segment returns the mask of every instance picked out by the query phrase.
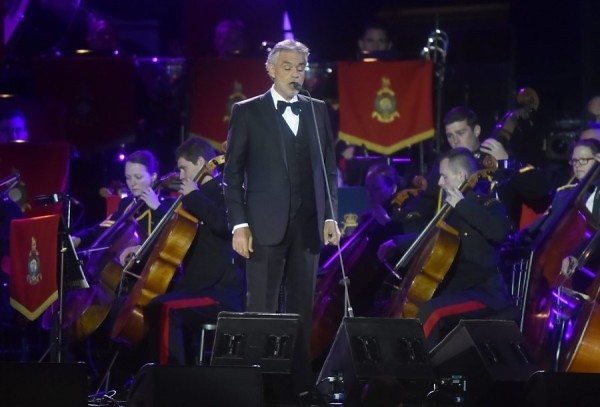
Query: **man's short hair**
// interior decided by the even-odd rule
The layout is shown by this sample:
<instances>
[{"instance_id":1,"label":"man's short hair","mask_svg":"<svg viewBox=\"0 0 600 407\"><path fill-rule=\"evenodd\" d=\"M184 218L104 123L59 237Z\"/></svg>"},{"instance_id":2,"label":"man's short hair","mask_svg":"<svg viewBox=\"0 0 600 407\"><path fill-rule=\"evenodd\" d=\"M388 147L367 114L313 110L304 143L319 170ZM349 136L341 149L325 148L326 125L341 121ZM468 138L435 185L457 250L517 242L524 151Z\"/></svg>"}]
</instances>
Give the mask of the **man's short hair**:
<instances>
[{"instance_id":1,"label":"man's short hair","mask_svg":"<svg viewBox=\"0 0 600 407\"><path fill-rule=\"evenodd\" d=\"M301 42L289 39L286 39L276 44L272 49L268 55L267 60L265 65L268 70L268 65L275 64L279 53L282 51L292 51L300 53L305 56L306 61L308 61L308 57L310 52L308 47Z\"/></svg>"},{"instance_id":2,"label":"man's short hair","mask_svg":"<svg viewBox=\"0 0 600 407\"><path fill-rule=\"evenodd\" d=\"M379 21L370 20L370 21L365 22L362 26L362 30L359 39L363 39L366 35L368 30L380 30L384 32L389 42L389 30L387 26L381 22Z\"/></svg>"},{"instance_id":3,"label":"man's short hair","mask_svg":"<svg viewBox=\"0 0 600 407\"><path fill-rule=\"evenodd\" d=\"M215 150L213 148L209 143L197 136L191 136L181 144L176 150L176 159L183 158L188 161L195 163L198 159L200 157L204 158L207 162L216 156Z\"/></svg>"},{"instance_id":4,"label":"man's short hair","mask_svg":"<svg viewBox=\"0 0 600 407\"><path fill-rule=\"evenodd\" d=\"M464 147L458 147L445 152L442 156L440 162L444 159L446 159L449 161L449 165L455 172L461 169L466 172L467 176L469 176L476 172L479 168L478 163L473 154L470 150Z\"/></svg>"},{"instance_id":5,"label":"man's short hair","mask_svg":"<svg viewBox=\"0 0 600 407\"><path fill-rule=\"evenodd\" d=\"M599 140L590 138L591 139L585 139L579 140L573 144L569 154L569 158L571 157L576 147L586 147L590 149L594 155L600 152L600 142Z\"/></svg>"},{"instance_id":6,"label":"man's short hair","mask_svg":"<svg viewBox=\"0 0 600 407\"><path fill-rule=\"evenodd\" d=\"M468 126L472 128L479 124L478 118L474 111L464 106L457 106L448 111L444 117L443 121L444 127L452 123L462 121L466 121Z\"/></svg>"}]
</instances>

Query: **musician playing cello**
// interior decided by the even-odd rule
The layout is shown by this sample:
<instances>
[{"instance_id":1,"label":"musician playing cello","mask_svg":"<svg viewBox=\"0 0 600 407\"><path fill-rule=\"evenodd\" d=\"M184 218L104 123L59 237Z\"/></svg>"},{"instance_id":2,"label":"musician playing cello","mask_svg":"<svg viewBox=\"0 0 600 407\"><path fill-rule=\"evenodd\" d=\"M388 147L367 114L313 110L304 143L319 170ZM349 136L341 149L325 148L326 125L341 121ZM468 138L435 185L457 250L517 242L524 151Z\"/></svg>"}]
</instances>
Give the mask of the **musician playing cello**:
<instances>
[{"instance_id":1,"label":"musician playing cello","mask_svg":"<svg viewBox=\"0 0 600 407\"><path fill-rule=\"evenodd\" d=\"M173 200L163 196L159 196L152 188L158 177L159 165L157 160L151 152L146 150L139 150L130 154L125 160L125 181L132 195L121 200L115 213L99 224L78 232L72 238L75 247L81 246L87 247L99 237L105 229L111 227L120 216L124 213L134 200L140 200L146 203L141 213L134 214L143 232L147 235L151 233L155 226L164 216ZM128 252L122 256L125 256L136 248L128 249Z\"/></svg>"},{"instance_id":2,"label":"musician playing cello","mask_svg":"<svg viewBox=\"0 0 600 407\"><path fill-rule=\"evenodd\" d=\"M216 321L217 315L221 310L236 311L242 310L242 279L239 269L235 266L226 214L222 187L220 178L207 175L200 179L198 184L192 179L216 153L208 143L197 137L190 137L177 148L176 154L181 183L180 192L183 196L182 200L183 208L198 219L198 229L194 239L183 261L183 272L180 279L172 284L169 293L157 297L145 308L144 315L149 327L149 346L152 359L165 363L186 364L186 356L192 356L193 350L186 351L187 339L199 332L201 324Z\"/></svg>"},{"instance_id":3,"label":"musician playing cello","mask_svg":"<svg viewBox=\"0 0 600 407\"><path fill-rule=\"evenodd\" d=\"M494 174L494 180L498 182L498 195L505 207L514 225L518 225L521 211L521 204L525 203L540 213L546 208L549 202L550 192L546 180L540 171L530 166L522 167L516 158L508 152L502 143L496 139L490 137L480 143L480 137L482 130L475 112L463 106L457 106L447 112L443 120L448 145L452 148L462 147L467 149L475 155L478 159L484 155L489 155L497 161L499 167ZM439 176L437 164L428 176L427 188L422 197L416 205L416 211L425 222L431 219L441 205L439 190L436 182ZM394 239L386 242L380 246L378 253L379 258L383 261L398 257L407 247L407 236L400 235Z\"/></svg>"},{"instance_id":4,"label":"musician playing cello","mask_svg":"<svg viewBox=\"0 0 600 407\"><path fill-rule=\"evenodd\" d=\"M488 195L489 186L487 182L479 182L473 190L463 195L459 190L460 185L478 170L478 164L472 153L466 148L456 148L444 154L440 162L440 176L438 184L443 191L444 199L453 209L446 222L458 231L460 240L459 249L450 270L433 298L421 305L417 316L422 323L426 339L430 347L435 346L461 319L478 318L485 318L512 304L501 274L498 270L501 245L510 232L510 222L505 209L501 202Z\"/></svg>"}]
</instances>

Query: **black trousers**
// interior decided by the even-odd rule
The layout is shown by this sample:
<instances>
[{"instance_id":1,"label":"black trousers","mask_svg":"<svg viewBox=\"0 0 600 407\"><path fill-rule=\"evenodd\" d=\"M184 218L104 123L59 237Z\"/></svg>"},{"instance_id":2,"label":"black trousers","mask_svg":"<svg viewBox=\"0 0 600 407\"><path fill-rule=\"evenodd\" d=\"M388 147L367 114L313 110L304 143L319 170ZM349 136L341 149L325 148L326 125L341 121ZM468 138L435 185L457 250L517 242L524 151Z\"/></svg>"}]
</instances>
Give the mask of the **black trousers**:
<instances>
[{"instance_id":1,"label":"black trousers","mask_svg":"<svg viewBox=\"0 0 600 407\"><path fill-rule=\"evenodd\" d=\"M417 317L422 323L426 341L430 350L434 347L456 326L461 319L485 319L496 314L500 310L504 309L514 304L508 295L501 275L498 274L483 284L464 290L442 293L421 305L418 312Z\"/></svg>"},{"instance_id":2,"label":"black trousers","mask_svg":"<svg viewBox=\"0 0 600 407\"><path fill-rule=\"evenodd\" d=\"M319 259L319 239L317 229L316 217L300 213L290 221L284 238L278 245L266 246L254 243L252 253L246 263L246 281L247 285L246 310L250 312L267 312L296 313L300 315L305 341L309 343L316 273Z\"/></svg>"},{"instance_id":3,"label":"black trousers","mask_svg":"<svg viewBox=\"0 0 600 407\"><path fill-rule=\"evenodd\" d=\"M149 328L148 337L148 355L151 361L163 364L176 364L183 365L192 363L195 356L196 348L192 341L196 339L203 324L210 323L214 324L217 320L218 313L222 311L242 311L242 303L238 289L214 288L192 291L181 291L171 292L154 298L144 309L144 317Z\"/></svg>"}]
</instances>

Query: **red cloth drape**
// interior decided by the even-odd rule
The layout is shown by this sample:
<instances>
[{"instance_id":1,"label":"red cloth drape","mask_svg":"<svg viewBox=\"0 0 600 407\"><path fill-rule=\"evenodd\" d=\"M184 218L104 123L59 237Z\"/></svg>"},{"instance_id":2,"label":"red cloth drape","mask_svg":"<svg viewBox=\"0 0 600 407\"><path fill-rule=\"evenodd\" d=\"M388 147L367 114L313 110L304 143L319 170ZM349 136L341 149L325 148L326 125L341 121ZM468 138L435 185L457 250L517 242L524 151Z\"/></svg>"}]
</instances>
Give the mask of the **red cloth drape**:
<instances>
[{"instance_id":1,"label":"red cloth drape","mask_svg":"<svg viewBox=\"0 0 600 407\"><path fill-rule=\"evenodd\" d=\"M190 128L190 132L206 139L219 150L222 143L226 140L231 109L234 103L263 93L271 86L271 81L266 72L264 59L218 59L202 58L195 61L191 69L192 86Z\"/></svg>"},{"instance_id":2,"label":"red cloth drape","mask_svg":"<svg viewBox=\"0 0 600 407\"><path fill-rule=\"evenodd\" d=\"M388 155L408 146L432 137L434 133L432 106L432 62L423 60L416 61L382 62L338 62L338 76L340 123L340 138L351 144L362 145L373 151Z\"/></svg>"},{"instance_id":3,"label":"red cloth drape","mask_svg":"<svg viewBox=\"0 0 600 407\"><path fill-rule=\"evenodd\" d=\"M12 306L30 320L34 320L43 312L58 298L57 279L57 251L59 215L48 215L34 218L12 220L11 225L11 234L10 238L11 252L10 301Z\"/></svg>"}]
</instances>

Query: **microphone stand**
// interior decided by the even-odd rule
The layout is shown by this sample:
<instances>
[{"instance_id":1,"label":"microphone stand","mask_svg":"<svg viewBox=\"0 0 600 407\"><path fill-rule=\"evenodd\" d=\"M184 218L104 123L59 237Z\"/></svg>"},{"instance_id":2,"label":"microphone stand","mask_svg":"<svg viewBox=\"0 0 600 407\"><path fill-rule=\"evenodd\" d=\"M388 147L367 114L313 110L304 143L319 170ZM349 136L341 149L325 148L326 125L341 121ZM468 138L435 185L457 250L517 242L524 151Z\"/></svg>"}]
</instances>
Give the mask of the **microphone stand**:
<instances>
[{"instance_id":1,"label":"microphone stand","mask_svg":"<svg viewBox=\"0 0 600 407\"><path fill-rule=\"evenodd\" d=\"M65 285L65 277L67 273L66 259L67 251L71 252L77 265L79 280L71 286L82 288L89 288L82 266L70 236L71 224L71 211L73 199L68 195L53 194L55 203L62 199L66 202L66 206L65 213L61 220L60 241L58 301L58 309L53 316L53 321L51 331L51 342L48 348L37 362L42 362L51 351L51 361L57 363L62 363L63 341L64 297Z\"/></svg>"},{"instance_id":2,"label":"microphone stand","mask_svg":"<svg viewBox=\"0 0 600 407\"><path fill-rule=\"evenodd\" d=\"M331 191L324 159L323 152L314 105L313 99L308 90L304 88L297 82L293 82L292 85L298 92L304 92L308 95L311 107L313 121L315 128L317 139L318 148L320 156L320 162L323 173L326 188L328 205L332 216L335 216L331 195ZM337 253L340 264L340 269L342 274L342 278L340 282L344 288L344 317L354 317L353 309L350 302L349 293L349 280L346 274L344 264L341 253L342 253L339 240L336 245ZM334 218L334 222L338 223Z\"/></svg>"}]
</instances>

